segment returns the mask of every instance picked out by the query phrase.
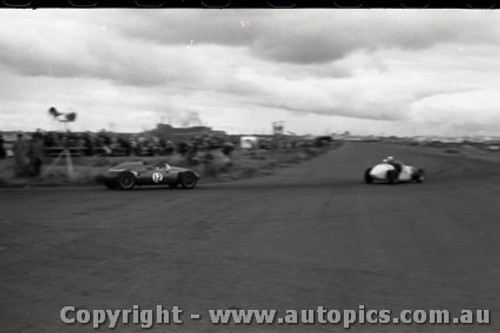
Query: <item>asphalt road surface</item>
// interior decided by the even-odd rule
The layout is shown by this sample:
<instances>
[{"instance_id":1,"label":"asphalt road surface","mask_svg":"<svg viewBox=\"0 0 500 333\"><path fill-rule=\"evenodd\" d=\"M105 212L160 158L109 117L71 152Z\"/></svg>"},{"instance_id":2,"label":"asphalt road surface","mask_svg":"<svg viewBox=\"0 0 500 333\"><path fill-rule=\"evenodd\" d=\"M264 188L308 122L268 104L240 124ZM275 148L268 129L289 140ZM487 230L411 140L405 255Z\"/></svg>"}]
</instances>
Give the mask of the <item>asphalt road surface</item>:
<instances>
[{"instance_id":1,"label":"asphalt road surface","mask_svg":"<svg viewBox=\"0 0 500 333\"><path fill-rule=\"evenodd\" d=\"M136 304L144 308L179 306L186 313L201 313L200 321L183 317L184 325L156 325L149 332L345 332L341 325L212 325L207 316L208 309L316 309L319 305L329 309L358 309L360 304L369 309L389 309L394 312L404 309L490 309L491 325L354 325L350 332L492 332L500 330L500 164L431 152L428 148L370 143L349 143L303 164L279 170L273 175L219 184L200 184L195 190L142 188L131 191L111 191L101 187L0 189L0 332L95 332L89 325L64 325L58 314L65 304L88 309L126 309ZM388 155L427 169L427 178L423 184L369 185L362 183L364 169ZM140 332L140 326L119 324L115 332Z\"/></svg>"}]
</instances>

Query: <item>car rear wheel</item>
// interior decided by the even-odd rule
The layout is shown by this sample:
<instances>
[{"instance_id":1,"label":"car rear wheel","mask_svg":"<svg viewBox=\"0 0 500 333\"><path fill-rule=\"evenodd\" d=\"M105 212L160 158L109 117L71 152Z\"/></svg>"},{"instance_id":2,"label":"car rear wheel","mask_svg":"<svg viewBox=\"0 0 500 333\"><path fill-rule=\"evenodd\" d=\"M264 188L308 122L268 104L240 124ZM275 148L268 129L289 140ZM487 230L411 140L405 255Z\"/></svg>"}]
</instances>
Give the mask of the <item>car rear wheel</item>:
<instances>
[{"instance_id":1,"label":"car rear wheel","mask_svg":"<svg viewBox=\"0 0 500 333\"><path fill-rule=\"evenodd\" d=\"M135 178L133 174L129 172L124 172L118 176L118 187L123 190L128 190L132 189L135 185Z\"/></svg>"},{"instance_id":2,"label":"car rear wheel","mask_svg":"<svg viewBox=\"0 0 500 333\"><path fill-rule=\"evenodd\" d=\"M425 177L425 173L423 169L418 169L414 177L414 179L417 183L421 183L423 182Z\"/></svg>"},{"instance_id":3,"label":"car rear wheel","mask_svg":"<svg viewBox=\"0 0 500 333\"><path fill-rule=\"evenodd\" d=\"M183 188L187 189L191 189L195 187L197 183L197 176L192 172L185 172L181 174L180 175L180 183Z\"/></svg>"},{"instance_id":4,"label":"car rear wheel","mask_svg":"<svg viewBox=\"0 0 500 333\"><path fill-rule=\"evenodd\" d=\"M365 183L369 184L373 182L373 179L370 174L371 170L371 168L368 168L365 172L364 177Z\"/></svg>"}]
</instances>

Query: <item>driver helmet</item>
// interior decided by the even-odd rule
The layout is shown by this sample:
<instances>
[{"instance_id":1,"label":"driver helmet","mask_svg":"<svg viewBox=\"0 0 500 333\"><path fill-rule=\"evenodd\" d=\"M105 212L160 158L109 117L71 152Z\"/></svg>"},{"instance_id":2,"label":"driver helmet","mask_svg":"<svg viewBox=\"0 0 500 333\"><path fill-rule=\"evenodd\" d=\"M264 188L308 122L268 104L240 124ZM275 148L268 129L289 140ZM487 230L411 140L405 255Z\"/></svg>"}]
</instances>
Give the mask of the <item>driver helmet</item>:
<instances>
[{"instance_id":1,"label":"driver helmet","mask_svg":"<svg viewBox=\"0 0 500 333\"><path fill-rule=\"evenodd\" d=\"M395 159L391 156L390 156L386 158L386 161L389 162L393 162L394 160Z\"/></svg>"}]
</instances>

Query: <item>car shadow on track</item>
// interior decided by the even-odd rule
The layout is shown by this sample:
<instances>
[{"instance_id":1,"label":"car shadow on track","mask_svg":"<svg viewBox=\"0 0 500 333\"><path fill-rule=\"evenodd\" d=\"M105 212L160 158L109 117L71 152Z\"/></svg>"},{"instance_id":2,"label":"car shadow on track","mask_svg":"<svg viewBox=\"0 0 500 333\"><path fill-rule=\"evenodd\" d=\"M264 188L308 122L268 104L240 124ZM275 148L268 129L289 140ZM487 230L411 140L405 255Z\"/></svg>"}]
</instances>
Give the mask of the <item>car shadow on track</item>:
<instances>
[{"instance_id":1,"label":"car shadow on track","mask_svg":"<svg viewBox=\"0 0 500 333\"><path fill-rule=\"evenodd\" d=\"M404 187L420 185L423 184L409 183L390 184L382 182L367 184L362 181L356 180L341 180L343 181L315 182L302 182L270 183L215 183L199 184L195 189L172 188L160 186L145 186L135 187L131 190L111 190L104 188L102 189L105 190L114 192L163 191L187 193L191 193L211 191L242 191L246 190L250 191L259 190L264 191L287 190L311 190L316 189L320 190L347 189L367 189L377 187L383 186L390 187Z\"/></svg>"}]
</instances>

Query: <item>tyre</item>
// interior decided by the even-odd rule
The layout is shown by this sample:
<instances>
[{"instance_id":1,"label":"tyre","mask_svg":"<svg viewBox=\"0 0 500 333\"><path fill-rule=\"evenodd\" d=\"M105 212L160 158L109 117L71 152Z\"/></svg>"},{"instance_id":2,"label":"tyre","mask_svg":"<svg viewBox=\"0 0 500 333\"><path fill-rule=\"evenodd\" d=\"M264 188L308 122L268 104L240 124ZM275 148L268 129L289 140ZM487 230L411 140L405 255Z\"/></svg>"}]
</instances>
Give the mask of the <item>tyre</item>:
<instances>
[{"instance_id":1,"label":"tyre","mask_svg":"<svg viewBox=\"0 0 500 333\"><path fill-rule=\"evenodd\" d=\"M128 190L132 189L135 185L135 178L133 174L129 172L123 172L125 173L121 173L118 177L118 187L123 190Z\"/></svg>"},{"instance_id":2,"label":"tyre","mask_svg":"<svg viewBox=\"0 0 500 333\"><path fill-rule=\"evenodd\" d=\"M399 175L397 171L398 170L389 170L387 173L387 178L390 184L397 184L399 180L398 179Z\"/></svg>"},{"instance_id":3,"label":"tyre","mask_svg":"<svg viewBox=\"0 0 500 333\"><path fill-rule=\"evenodd\" d=\"M373 179L370 174L371 170L371 168L368 168L365 172L364 177L365 183L370 184L373 182Z\"/></svg>"},{"instance_id":4,"label":"tyre","mask_svg":"<svg viewBox=\"0 0 500 333\"><path fill-rule=\"evenodd\" d=\"M190 171L180 174L179 179L179 181L182 187L186 189L191 189L195 187L197 183L198 179L198 177L192 172L188 172Z\"/></svg>"},{"instance_id":5,"label":"tyre","mask_svg":"<svg viewBox=\"0 0 500 333\"><path fill-rule=\"evenodd\" d=\"M418 183L422 183L424 180L425 173L423 169L418 169L414 177L414 180Z\"/></svg>"}]
</instances>

